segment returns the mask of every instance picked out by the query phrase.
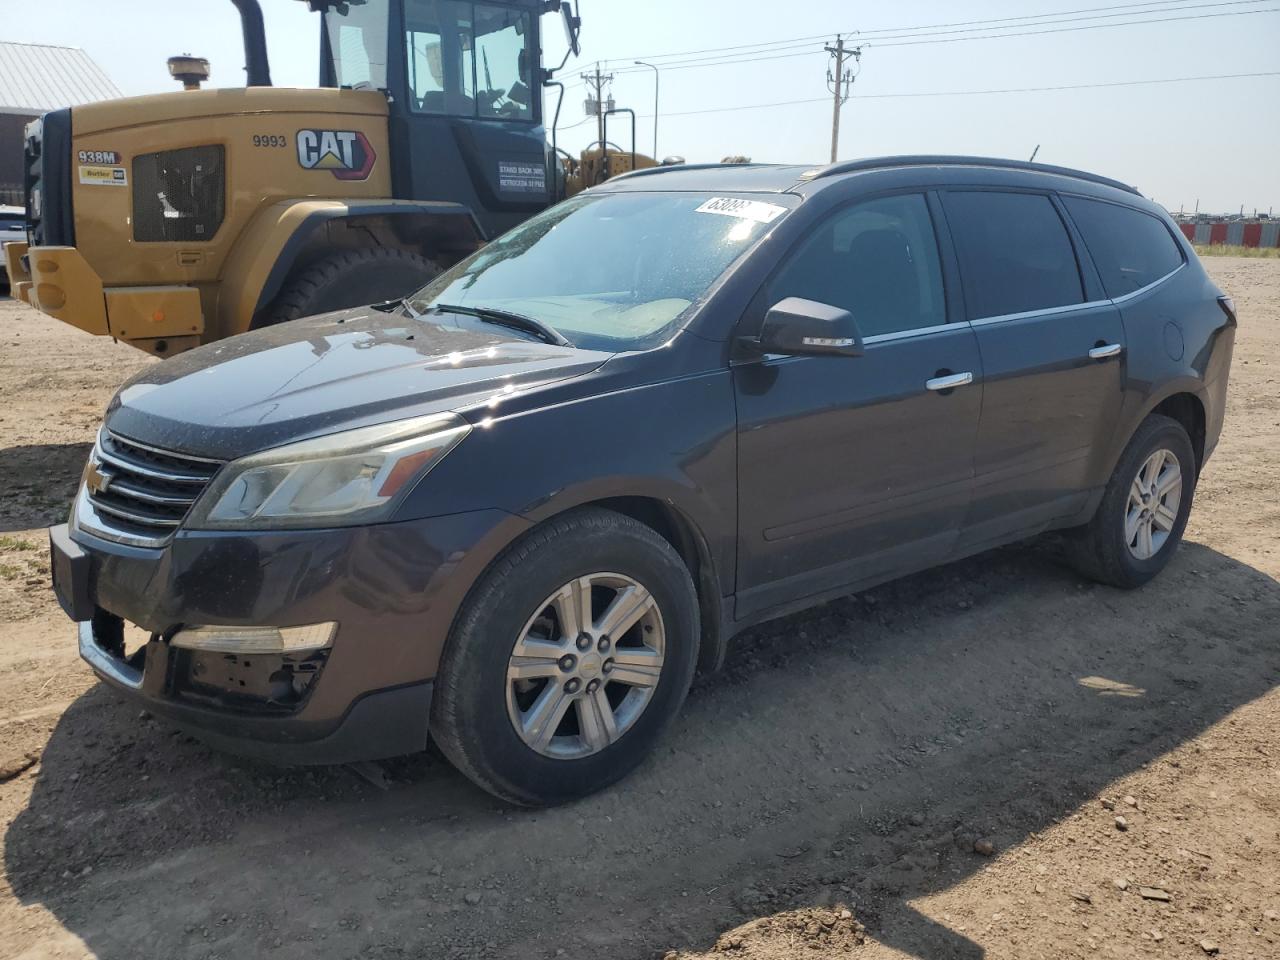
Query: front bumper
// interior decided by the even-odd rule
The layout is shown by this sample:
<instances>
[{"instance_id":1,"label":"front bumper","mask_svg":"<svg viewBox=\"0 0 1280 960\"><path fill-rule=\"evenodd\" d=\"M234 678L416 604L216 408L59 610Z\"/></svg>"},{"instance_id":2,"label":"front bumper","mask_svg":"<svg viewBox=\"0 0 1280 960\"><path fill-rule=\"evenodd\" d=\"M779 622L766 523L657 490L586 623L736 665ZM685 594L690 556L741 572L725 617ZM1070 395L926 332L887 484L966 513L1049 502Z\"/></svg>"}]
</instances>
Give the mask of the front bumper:
<instances>
[{"instance_id":1,"label":"front bumper","mask_svg":"<svg viewBox=\"0 0 1280 960\"><path fill-rule=\"evenodd\" d=\"M60 599L78 625L80 654L99 677L155 714L222 749L286 763L334 763L411 753L425 748L432 684L453 618L471 584L501 548L528 523L501 511L480 512L348 529L238 533L180 531L161 548L129 547L64 527L51 528L52 568ZM168 640L181 625L292 626L329 621L339 624L331 646L322 655L236 654L200 652L171 647ZM138 625L151 638L126 656L121 621Z\"/></svg>"},{"instance_id":2,"label":"front bumper","mask_svg":"<svg viewBox=\"0 0 1280 960\"><path fill-rule=\"evenodd\" d=\"M311 739L295 739L308 732L288 719L246 718L183 704L145 687L149 655L145 649L131 663L108 652L96 635L94 619L77 623L80 655L101 679L155 714L220 750L282 764L335 764L382 758L421 751L425 746L433 685L430 681L366 693L358 698L330 733Z\"/></svg>"},{"instance_id":3,"label":"front bumper","mask_svg":"<svg viewBox=\"0 0 1280 960\"><path fill-rule=\"evenodd\" d=\"M74 246L29 246L23 242L6 243L3 253L13 295L44 313L94 335L110 336L157 355L169 355L197 345L204 330L204 316L198 288L184 285L108 286Z\"/></svg>"}]
</instances>

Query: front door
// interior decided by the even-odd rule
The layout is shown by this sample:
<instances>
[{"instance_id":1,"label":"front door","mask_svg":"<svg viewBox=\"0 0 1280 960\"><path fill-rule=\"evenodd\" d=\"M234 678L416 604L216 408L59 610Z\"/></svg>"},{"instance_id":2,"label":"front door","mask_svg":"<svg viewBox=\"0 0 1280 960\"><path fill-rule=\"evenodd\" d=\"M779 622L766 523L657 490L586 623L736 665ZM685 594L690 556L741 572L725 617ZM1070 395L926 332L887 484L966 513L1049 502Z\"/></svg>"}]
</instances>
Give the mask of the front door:
<instances>
[{"instance_id":1,"label":"front door","mask_svg":"<svg viewBox=\"0 0 1280 960\"><path fill-rule=\"evenodd\" d=\"M1056 200L1043 192L949 191L942 198L962 271L967 311L978 339L985 377L982 415L975 455L975 490L960 546L967 551L1038 529L1080 510L1086 504L1099 461L1105 457L1120 413L1125 339L1120 314L1078 256Z\"/></svg>"},{"instance_id":2,"label":"front door","mask_svg":"<svg viewBox=\"0 0 1280 960\"><path fill-rule=\"evenodd\" d=\"M866 343L863 357L768 357L738 364L733 370L738 412L739 561L736 615L740 618L940 561L953 546L970 497L973 450L982 398L982 372L975 334L965 321L949 323L935 229L924 194L899 194L854 203L830 216L800 243L765 289L764 307L794 296L838 306L854 314Z\"/></svg>"},{"instance_id":3,"label":"front door","mask_svg":"<svg viewBox=\"0 0 1280 960\"><path fill-rule=\"evenodd\" d=\"M496 237L550 204L553 184L548 181L545 132L541 122L536 15L531 9L474 0L408 0L404 5L404 40L405 94L390 105L389 127L395 197L465 204L475 215L488 238Z\"/></svg>"}]
</instances>

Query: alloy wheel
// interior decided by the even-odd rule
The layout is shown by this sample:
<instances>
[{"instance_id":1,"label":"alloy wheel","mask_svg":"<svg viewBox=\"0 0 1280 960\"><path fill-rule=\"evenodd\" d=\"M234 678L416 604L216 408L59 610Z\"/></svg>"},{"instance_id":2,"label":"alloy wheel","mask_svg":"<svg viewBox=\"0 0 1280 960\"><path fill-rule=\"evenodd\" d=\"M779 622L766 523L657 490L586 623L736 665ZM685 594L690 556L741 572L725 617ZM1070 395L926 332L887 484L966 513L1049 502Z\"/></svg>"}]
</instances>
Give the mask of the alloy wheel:
<instances>
[{"instance_id":1,"label":"alloy wheel","mask_svg":"<svg viewBox=\"0 0 1280 960\"><path fill-rule=\"evenodd\" d=\"M646 588L631 577L616 573L600 572L576 578L548 597L525 625L514 644L506 672L508 718L522 741L539 754L558 759L576 759L597 754L625 734L636 722L652 698L662 672L665 652L665 633L658 603Z\"/></svg>"},{"instance_id":2,"label":"alloy wheel","mask_svg":"<svg viewBox=\"0 0 1280 960\"><path fill-rule=\"evenodd\" d=\"M1124 519L1124 535L1130 553L1139 560L1147 560L1159 552L1168 540L1176 524L1182 494L1183 482L1180 464L1176 456L1170 451L1162 448L1151 454L1143 464L1131 484Z\"/></svg>"}]
</instances>

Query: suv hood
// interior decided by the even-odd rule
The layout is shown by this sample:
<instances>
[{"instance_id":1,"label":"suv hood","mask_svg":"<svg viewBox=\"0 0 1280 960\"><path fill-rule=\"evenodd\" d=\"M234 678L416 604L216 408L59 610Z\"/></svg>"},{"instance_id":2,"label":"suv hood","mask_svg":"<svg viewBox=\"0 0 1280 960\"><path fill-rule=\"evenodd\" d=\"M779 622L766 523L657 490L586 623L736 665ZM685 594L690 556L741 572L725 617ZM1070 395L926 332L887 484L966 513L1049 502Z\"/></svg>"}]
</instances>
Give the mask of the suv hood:
<instances>
[{"instance_id":1,"label":"suv hood","mask_svg":"<svg viewBox=\"0 0 1280 960\"><path fill-rule=\"evenodd\" d=\"M484 405L556 381L586 374L602 365L612 354L547 344L526 338L522 333L466 317L445 314L418 319L365 307L303 319L206 345L150 367L126 383L109 405L105 423L111 430L141 443L224 461L296 440L380 422Z\"/></svg>"}]
</instances>

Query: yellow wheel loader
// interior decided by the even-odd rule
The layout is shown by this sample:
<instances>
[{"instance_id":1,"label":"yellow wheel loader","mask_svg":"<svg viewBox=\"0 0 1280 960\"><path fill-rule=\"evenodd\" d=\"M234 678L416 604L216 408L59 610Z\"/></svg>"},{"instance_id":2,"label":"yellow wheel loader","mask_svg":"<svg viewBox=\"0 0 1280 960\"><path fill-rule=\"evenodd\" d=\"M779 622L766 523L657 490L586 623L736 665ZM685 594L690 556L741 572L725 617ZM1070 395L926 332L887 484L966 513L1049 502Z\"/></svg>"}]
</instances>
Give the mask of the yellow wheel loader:
<instances>
[{"instance_id":1,"label":"yellow wheel loader","mask_svg":"<svg viewBox=\"0 0 1280 960\"><path fill-rule=\"evenodd\" d=\"M321 17L319 89L272 88L258 0L235 0L244 31L247 84L243 89L200 89L208 63L193 57L172 57L169 70L187 89L54 111L29 124L25 136L27 242L7 243L4 254L14 295L56 319L163 356L271 323L405 295L504 231L575 190L654 161L604 142L574 159L546 140L542 87L559 85L541 62L542 15L560 14L572 53L577 53L580 21L570 3L543 0L303 0Z\"/></svg>"}]
</instances>

